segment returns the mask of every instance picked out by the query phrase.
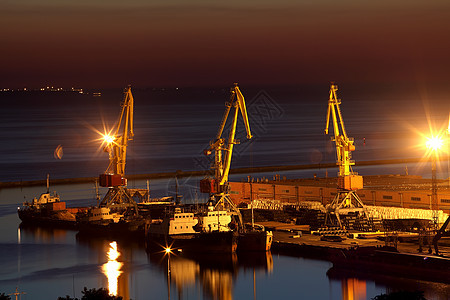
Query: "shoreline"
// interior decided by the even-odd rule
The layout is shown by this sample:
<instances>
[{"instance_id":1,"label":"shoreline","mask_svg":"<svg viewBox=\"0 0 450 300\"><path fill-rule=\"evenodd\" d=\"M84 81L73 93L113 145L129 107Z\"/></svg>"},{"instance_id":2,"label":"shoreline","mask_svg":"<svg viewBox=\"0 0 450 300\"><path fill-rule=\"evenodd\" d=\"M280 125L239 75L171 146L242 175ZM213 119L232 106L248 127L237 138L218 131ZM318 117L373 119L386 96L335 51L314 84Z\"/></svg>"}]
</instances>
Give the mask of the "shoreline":
<instances>
[{"instance_id":1,"label":"shoreline","mask_svg":"<svg viewBox=\"0 0 450 300\"><path fill-rule=\"evenodd\" d=\"M289 171L298 170L308 170L330 168L337 168L336 163L328 163L322 164L317 164L294 165L276 166L249 167L237 168L233 168L230 170L230 174L242 174ZM209 172L207 171L183 171L179 170L174 172L153 173L145 174L131 174L126 176L127 180L146 179L160 179L171 178L176 176L180 178L194 176L203 176ZM392 164L415 163L423 161L421 158L409 158L407 159L394 159L384 160L362 161L355 163L355 166L394 165ZM50 179L50 185L77 184L94 182L98 177L81 177L79 178ZM0 182L0 188L24 187L45 185L47 180L31 180L29 181Z\"/></svg>"}]
</instances>

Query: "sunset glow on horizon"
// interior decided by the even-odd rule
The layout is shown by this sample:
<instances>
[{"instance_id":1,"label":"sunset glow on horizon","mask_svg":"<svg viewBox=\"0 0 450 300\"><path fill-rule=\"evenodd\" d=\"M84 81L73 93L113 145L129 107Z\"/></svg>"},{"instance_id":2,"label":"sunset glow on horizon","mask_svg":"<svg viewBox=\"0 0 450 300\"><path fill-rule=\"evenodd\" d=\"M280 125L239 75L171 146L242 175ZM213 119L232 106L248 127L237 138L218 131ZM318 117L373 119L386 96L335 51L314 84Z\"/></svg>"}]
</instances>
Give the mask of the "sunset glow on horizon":
<instances>
[{"instance_id":1,"label":"sunset glow on horizon","mask_svg":"<svg viewBox=\"0 0 450 300\"><path fill-rule=\"evenodd\" d=\"M404 82L419 80L449 80L450 61L446 58L450 48L450 41L441 38L450 26L450 4L446 1L423 2L398 0L387 3L347 1L333 2L279 1L231 1L220 4L197 0L186 4L180 1L152 2L137 0L124 4L120 2L80 1L73 4L47 0L36 4L32 1L10 2L2 7L0 36L6 46L0 58L4 71L0 82L8 87L25 86L42 86L49 82L62 86L104 87L123 86L131 82L135 86L164 85L213 85L238 80L242 84L290 84L327 82L334 79L344 82Z\"/></svg>"}]
</instances>

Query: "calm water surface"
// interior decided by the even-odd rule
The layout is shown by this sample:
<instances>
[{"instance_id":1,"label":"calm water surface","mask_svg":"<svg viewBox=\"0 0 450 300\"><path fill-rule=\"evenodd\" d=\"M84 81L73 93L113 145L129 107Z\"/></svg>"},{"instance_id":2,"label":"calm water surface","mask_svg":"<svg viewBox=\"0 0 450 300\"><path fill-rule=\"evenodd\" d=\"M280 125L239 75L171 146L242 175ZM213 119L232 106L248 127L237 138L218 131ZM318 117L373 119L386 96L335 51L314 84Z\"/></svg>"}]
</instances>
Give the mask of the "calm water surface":
<instances>
[{"instance_id":1,"label":"calm water surface","mask_svg":"<svg viewBox=\"0 0 450 300\"><path fill-rule=\"evenodd\" d=\"M94 97L90 94L22 92L10 93L0 92L0 101L3 105L0 111L0 139L5 142L2 146L0 160L0 181L14 181L44 179L49 172L53 178L93 177L107 169L108 157L100 148L99 133L111 128L118 118L123 95L121 89L103 92L102 97ZM201 154L215 136L229 97L229 88L215 89L132 90L135 101L134 124L135 139L129 143L126 169L128 174L139 174L193 170L208 170L211 162ZM248 142L243 125L239 119L236 137L242 143L234 148L232 167L242 167L328 163L335 162L335 150L329 136L324 136L329 87L326 83L322 86L310 88L303 87L286 89L240 88L246 99L250 127L254 138ZM425 155L424 135L430 135L430 126L437 130L447 129L448 124L449 104L445 94L424 96L413 89L365 89L342 85L337 94L342 100L341 108L348 136L355 138L356 151L352 154L355 161L403 158L419 158ZM430 168L422 166L415 168L408 166L410 174L429 176ZM55 159L53 154L58 145L62 145L64 154L60 160ZM440 170L448 173L448 166L445 162ZM364 174L372 173L357 169ZM396 172L403 172L404 166ZM325 175L323 169L318 175Z\"/></svg>"},{"instance_id":2,"label":"calm water surface","mask_svg":"<svg viewBox=\"0 0 450 300\"><path fill-rule=\"evenodd\" d=\"M2 189L0 193L1 212L0 221L2 232L0 239L0 292L12 293L17 285L20 290L26 292L21 299L54 299L66 295L81 297L81 291L84 287L93 288L105 287L128 299L212 299L369 299L386 292L401 289L425 291L426 299L448 299L450 295L450 285L379 276L375 277L358 277L327 273L333 265L329 262L298 257L285 256L274 253L245 256L187 256L176 252L169 257L159 254L147 255L143 245L136 242L81 237L71 230L19 227L20 221L15 211L24 197L28 199L33 195L38 195L45 187ZM61 196L67 197L69 206L94 204L89 184L55 186ZM166 181L153 181L154 193L166 190ZM136 186L146 185L144 181L137 181Z\"/></svg>"}]
</instances>

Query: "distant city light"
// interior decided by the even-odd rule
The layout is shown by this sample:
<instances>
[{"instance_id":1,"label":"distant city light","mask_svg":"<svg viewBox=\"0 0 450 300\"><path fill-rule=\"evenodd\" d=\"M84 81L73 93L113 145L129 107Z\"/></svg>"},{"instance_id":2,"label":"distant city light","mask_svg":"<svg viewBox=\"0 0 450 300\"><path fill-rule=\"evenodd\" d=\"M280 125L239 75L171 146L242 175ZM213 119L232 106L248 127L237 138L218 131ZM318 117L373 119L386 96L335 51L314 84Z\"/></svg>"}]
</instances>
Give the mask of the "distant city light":
<instances>
[{"instance_id":1,"label":"distant city light","mask_svg":"<svg viewBox=\"0 0 450 300\"><path fill-rule=\"evenodd\" d=\"M23 87L15 89L7 88L0 88L0 92L31 92L35 91L48 92L76 92L81 94L85 94L84 90L81 88L74 88L74 87L65 89L67 88L49 86L43 86L45 87L33 88ZM96 96L100 96L97 94L102 94L100 93L94 93L98 95L93 95Z\"/></svg>"}]
</instances>

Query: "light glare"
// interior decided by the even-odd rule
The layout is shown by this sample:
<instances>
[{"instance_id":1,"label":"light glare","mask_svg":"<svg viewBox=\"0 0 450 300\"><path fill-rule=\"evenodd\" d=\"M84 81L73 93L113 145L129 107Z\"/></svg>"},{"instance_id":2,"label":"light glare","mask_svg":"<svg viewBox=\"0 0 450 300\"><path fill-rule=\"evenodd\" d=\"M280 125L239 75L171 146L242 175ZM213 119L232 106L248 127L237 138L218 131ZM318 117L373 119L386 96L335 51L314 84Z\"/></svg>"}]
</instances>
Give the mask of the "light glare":
<instances>
[{"instance_id":1,"label":"light glare","mask_svg":"<svg viewBox=\"0 0 450 300\"><path fill-rule=\"evenodd\" d=\"M110 144L114 142L114 137L109 135L110 134L104 134L103 137L104 141L108 144Z\"/></svg>"},{"instance_id":2,"label":"light glare","mask_svg":"<svg viewBox=\"0 0 450 300\"><path fill-rule=\"evenodd\" d=\"M427 148L432 150L434 151L438 150L442 147L443 143L443 141L441 137L437 136L432 136L434 137L427 138L427 140L426 144Z\"/></svg>"}]
</instances>

